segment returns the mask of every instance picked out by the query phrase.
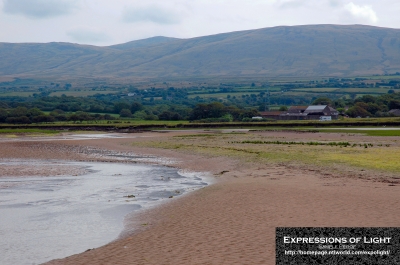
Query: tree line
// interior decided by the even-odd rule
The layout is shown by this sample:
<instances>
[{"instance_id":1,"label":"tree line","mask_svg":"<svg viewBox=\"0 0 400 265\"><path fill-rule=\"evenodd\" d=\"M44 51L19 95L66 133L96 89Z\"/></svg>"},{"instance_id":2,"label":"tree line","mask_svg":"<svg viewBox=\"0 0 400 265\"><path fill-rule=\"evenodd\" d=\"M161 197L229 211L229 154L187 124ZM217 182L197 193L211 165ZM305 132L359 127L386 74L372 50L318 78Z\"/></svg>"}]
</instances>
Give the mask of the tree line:
<instances>
[{"instance_id":1,"label":"tree line","mask_svg":"<svg viewBox=\"0 0 400 265\"><path fill-rule=\"evenodd\" d=\"M248 121L255 116L259 116L258 111L264 111L265 105L260 96L251 96L240 98L231 97L230 100L220 101L213 99L198 101L181 98L177 100L169 100L168 98L178 91L170 89L165 91L167 98L151 101L138 97L121 98L114 95L106 95L94 97L72 97L68 96L33 98L15 98L7 100L0 100L0 123L20 124L60 122L70 121L71 122L111 120L118 119L155 120L182 120L210 122ZM378 96L365 95L355 99L332 99L325 97L316 98L311 102L301 102L302 105L317 104L329 105L337 109L341 114L353 117L387 117L392 115L388 112L393 109L400 109L400 93L391 93ZM289 100L280 105L290 106L298 104L298 102ZM154 95L159 92L151 89L148 93Z\"/></svg>"},{"instance_id":2,"label":"tree line","mask_svg":"<svg viewBox=\"0 0 400 265\"><path fill-rule=\"evenodd\" d=\"M395 109L400 109L400 93L391 93L378 96L365 95L361 97L354 99L340 99L332 100L328 98L324 97L319 98L314 100L312 104L319 105L328 105L335 108L342 114L347 115L350 117L386 117L395 116L388 111Z\"/></svg>"}]
</instances>

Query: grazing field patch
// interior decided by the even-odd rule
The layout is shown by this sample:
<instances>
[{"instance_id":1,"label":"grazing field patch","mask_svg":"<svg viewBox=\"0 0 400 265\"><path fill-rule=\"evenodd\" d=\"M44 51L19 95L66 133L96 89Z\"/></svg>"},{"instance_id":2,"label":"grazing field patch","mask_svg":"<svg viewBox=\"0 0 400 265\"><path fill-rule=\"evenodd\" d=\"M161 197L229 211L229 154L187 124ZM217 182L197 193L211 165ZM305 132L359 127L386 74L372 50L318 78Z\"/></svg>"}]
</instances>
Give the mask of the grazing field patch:
<instances>
[{"instance_id":1,"label":"grazing field patch","mask_svg":"<svg viewBox=\"0 0 400 265\"><path fill-rule=\"evenodd\" d=\"M59 96L63 95L70 96L79 97L83 97L92 96L98 94L111 94L118 93L118 91L105 91L87 90L83 90L81 91L59 91L53 92L49 95L52 96Z\"/></svg>"},{"instance_id":2,"label":"grazing field patch","mask_svg":"<svg viewBox=\"0 0 400 265\"><path fill-rule=\"evenodd\" d=\"M18 128L14 129L0 129L0 134L57 134L61 131L52 130L36 129L25 129Z\"/></svg>"},{"instance_id":3,"label":"grazing field patch","mask_svg":"<svg viewBox=\"0 0 400 265\"><path fill-rule=\"evenodd\" d=\"M318 129L319 132L332 133L350 133L355 134L353 133L360 134L364 134L370 136L400 136L400 129L386 130L372 130L374 129L369 130L365 130L349 129L350 130L344 129Z\"/></svg>"},{"instance_id":4,"label":"grazing field patch","mask_svg":"<svg viewBox=\"0 0 400 265\"><path fill-rule=\"evenodd\" d=\"M217 134L208 134L188 135L181 137L168 137L161 139L154 140L149 138L144 141L132 143L136 146L141 146L179 150L196 154L215 157L224 156L231 157L250 162L254 162L272 164L303 164L309 167L317 167L338 168L349 167L353 168L357 171L366 168L373 170L392 172L400 172L400 148L391 145L382 140L382 142L374 141L372 137L369 142L356 140L344 136L342 142L321 141L320 134L315 140L309 141L300 140L292 141L273 140L279 137L279 131L274 136L269 135L265 136L252 134ZM307 132L303 132L308 138L315 134ZM298 137L302 137L297 132L292 133Z\"/></svg>"}]
</instances>

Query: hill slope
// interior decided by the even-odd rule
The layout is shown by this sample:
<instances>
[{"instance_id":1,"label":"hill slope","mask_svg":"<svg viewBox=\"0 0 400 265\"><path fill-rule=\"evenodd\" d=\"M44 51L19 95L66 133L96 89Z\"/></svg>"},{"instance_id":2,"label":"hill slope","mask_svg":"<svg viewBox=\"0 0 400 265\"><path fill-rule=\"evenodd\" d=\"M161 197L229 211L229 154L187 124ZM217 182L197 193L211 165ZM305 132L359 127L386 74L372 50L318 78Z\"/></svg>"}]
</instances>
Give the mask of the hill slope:
<instances>
[{"instance_id":1,"label":"hill slope","mask_svg":"<svg viewBox=\"0 0 400 265\"><path fill-rule=\"evenodd\" d=\"M20 44L0 43L0 75L17 75L95 77L160 77L252 75L273 76L341 76L391 73L400 71L400 30L358 25L345 26L333 25L308 25L310 26L276 27L236 32L186 39L158 37L105 47L64 43L54 43L40 44L28 43Z\"/></svg>"},{"instance_id":2,"label":"hill slope","mask_svg":"<svg viewBox=\"0 0 400 265\"><path fill-rule=\"evenodd\" d=\"M171 38L160 36L155 36L157 37L148 38L146 39L133 41L121 44L120 44L109 46L111 48L122 50L128 50L134 48L147 47L155 45L162 44L174 41L180 39L175 38Z\"/></svg>"}]
</instances>

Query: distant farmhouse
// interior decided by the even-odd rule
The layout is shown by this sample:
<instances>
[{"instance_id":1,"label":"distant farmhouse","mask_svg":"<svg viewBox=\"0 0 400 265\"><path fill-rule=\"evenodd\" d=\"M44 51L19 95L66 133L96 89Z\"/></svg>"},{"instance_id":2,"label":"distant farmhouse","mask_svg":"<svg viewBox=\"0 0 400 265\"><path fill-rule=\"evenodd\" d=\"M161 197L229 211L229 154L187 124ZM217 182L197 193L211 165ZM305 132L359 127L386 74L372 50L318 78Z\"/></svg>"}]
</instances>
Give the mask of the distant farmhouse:
<instances>
[{"instance_id":1,"label":"distant farmhouse","mask_svg":"<svg viewBox=\"0 0 400 265\"><path fill-rule=\"evenodd\" d=\"M261 117L266 118L280 120L326 120L323 118L328 118L334 120L338 119L339 113L337 110L326 105L313 105L309 106L292 106L286 111L280 112L282 111L261 112L260 115Z\"/></svg>"},{"instance_id":2,"label":"distant farmhouse","mask_svg":"<svg viewBox=\"0 0 400 265\"><path fill-rule=\"evenodd\" d=\"M400 109L393 109L389 111L390 114L394 116L400 116Z\"/></svg>"}]
</instances>

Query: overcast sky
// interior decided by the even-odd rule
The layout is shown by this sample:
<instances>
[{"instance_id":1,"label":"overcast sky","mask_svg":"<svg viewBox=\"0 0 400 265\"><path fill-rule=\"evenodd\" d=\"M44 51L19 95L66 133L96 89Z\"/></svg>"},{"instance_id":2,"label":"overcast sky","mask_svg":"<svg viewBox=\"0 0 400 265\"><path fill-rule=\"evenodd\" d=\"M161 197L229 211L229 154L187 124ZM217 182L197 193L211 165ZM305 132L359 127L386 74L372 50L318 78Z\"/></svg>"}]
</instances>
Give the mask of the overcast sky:
<instances>
[{"instance_id":1,"label":"overcast sky","mask_svg":"<svg viewBox=\"0 0 400 265\"><path fill-rule=\"evenodd\" d=\"M400 0L394 0L144 0L0 0L0 42L68 42L98 45L109 45L156 36L187 38L241 30L287 25L322 24L363 24L395 28L400 28Z\"/></svg>"}]
</instances>

